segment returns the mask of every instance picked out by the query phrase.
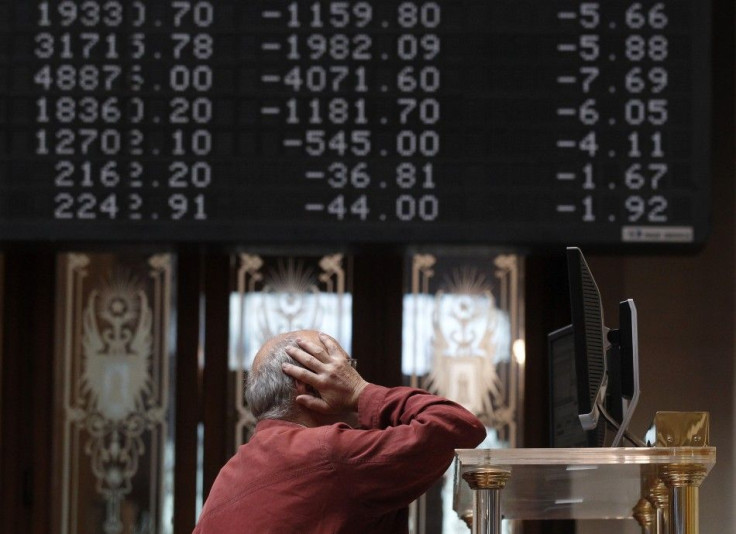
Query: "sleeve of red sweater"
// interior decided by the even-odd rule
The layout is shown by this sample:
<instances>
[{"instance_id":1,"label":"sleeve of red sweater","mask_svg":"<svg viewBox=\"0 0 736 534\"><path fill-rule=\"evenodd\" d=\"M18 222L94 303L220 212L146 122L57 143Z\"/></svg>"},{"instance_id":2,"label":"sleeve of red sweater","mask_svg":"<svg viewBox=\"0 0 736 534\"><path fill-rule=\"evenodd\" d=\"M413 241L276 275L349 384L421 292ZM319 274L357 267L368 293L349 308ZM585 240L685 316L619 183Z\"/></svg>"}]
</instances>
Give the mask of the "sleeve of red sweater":
<instances>
[{"instance_id":1,"label":"sleeve of red sweater","mask_svg":"<svg viewBox=\"0 0 736 534\"><path fill-rule=\"evenodd\" d=\"M362 429L351 429L345 426L332 427L326 436L325 448L330 451L339 475L345 477L346 490L355 492L355 497L361 499L378 513L388 509L406 506L426 491L448 468L454 457L454 450L458 448L474 448L486 437L485 427L476 417L458 404L421 390L405 387L387 388L371 384L364 389L359 399L358 414Z\"/></svg>"}]
</instances>

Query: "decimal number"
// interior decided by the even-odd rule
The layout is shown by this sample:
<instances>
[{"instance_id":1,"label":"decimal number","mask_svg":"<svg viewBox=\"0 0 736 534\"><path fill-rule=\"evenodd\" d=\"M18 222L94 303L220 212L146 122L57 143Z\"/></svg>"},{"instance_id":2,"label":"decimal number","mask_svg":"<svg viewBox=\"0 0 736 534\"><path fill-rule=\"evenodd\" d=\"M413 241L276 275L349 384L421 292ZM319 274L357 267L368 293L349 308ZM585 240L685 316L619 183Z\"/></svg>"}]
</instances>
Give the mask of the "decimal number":
<instances>
[{"instance_id":1,"label":"decimal number","mask_svg":"<svg viewBox=\"0 0 736 534\"><path fill-rule=\"evenodd\" d=\"M59 192L54 198L54 218L60 220L93 220L106 219L113 220L118 219L139 220L144 217L142 210L144 199L140 193L120 194L104 194L97 195L91 192L84 192L77 194L70 192ZM187 219L202 220L207 219L205 208L205 196L201 194L190 196L180 193L174 193L167 198L165 206L161 206L161 213L150 211L146 217L152 219L167 218L173 220Z\"/></svg>"},{"instance_id":2,"label":"decimal number","mask_svg":"<svg viewBox=\"0 0 736 534\"><path fill-rule=\"evenodd\" d=\"M402 194L396 197L393 216L397 220L403 222L433 222L439 217L439 200L437 196L430 194L416 196L408 194ZM371 211L367 195L360 195L354 199L342 194L333 198L326 206L326 212L339 220L352 219L367 220ZM377 219L385 220L387 214L380 214Z\"/></svg>"}]
</instances>

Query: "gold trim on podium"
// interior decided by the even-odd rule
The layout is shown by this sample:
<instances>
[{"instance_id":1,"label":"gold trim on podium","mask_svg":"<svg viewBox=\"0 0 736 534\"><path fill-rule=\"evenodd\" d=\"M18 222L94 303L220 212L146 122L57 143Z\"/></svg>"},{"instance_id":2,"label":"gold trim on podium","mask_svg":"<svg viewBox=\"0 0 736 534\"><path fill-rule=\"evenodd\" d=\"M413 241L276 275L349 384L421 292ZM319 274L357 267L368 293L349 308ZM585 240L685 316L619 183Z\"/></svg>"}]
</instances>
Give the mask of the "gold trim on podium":
<instances>
[{"instance_id":1,"label":"gold trim on podium","mask_svg":"<svg viewBox=\"0 0 736 534\"><path fill-rule=\"evenodd\" d=\"M485 534L489 532L501 533L501 490L504 489L511 474L509 470L497 467L483 467L463 473L463 477L474 491L474 510L472 514L472 534Z\"/></svg>"}]
</instances>

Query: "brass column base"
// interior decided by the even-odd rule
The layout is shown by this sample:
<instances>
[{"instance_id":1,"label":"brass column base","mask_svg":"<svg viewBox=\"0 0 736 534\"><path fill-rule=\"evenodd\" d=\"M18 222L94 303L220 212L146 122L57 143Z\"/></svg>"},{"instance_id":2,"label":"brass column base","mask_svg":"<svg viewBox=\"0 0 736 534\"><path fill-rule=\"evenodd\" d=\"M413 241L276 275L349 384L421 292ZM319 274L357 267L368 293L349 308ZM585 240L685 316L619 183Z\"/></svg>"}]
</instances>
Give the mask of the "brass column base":
<instances>
[{"instance_id":1,"label":"brass column base","mask_svg":"<svg viewBox=\"0 0 736 534\"><path fill-rule=\"evenodd\" d=\"M492 468L480 468L476 470L465 472L462 476L473 490L486 489L484 490L495 489L503 489L510 476L510 471Z\"/></svg>"},{"instance_id":2,"label":"brass column base","mask_svg":"<svg viewBox=\"0 0 736 534\"><path fill-rule=\"evenodd\" d=\"M497 468L481 468L466 472L462 475L474 492L473 534L501 534L500 492L505 486L510 476L510 471Z\"/></svg>"},{"instance_id":3,"label":"brass column base","mask_svg":"<svg viewBox=\"0 0 736 534\"><path fill-rule=\"evenodd\" d=\"M685 464L667 464L660 467L660 478L670 490L669 522L671 534L699 534L699 512L698 499L699 488L707 473L705 468L701 465Z\"/></svg>"}]
</instances>

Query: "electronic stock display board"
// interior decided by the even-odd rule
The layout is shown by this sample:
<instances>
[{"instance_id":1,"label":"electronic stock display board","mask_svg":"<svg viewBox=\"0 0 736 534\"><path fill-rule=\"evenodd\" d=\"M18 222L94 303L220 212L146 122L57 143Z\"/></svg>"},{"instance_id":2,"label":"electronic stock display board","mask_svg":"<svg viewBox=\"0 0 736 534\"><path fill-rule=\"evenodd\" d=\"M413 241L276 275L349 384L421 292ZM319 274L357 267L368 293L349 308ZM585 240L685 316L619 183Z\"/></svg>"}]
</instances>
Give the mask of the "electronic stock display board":
<instances>
[{"instance_id":1,"label":"electronic stock display board","mask_svg":"<svg viewBox=\"0 0 736 534\"><path fill-rule=\"evenodd\" d=\"M0 0L0 240L96 240L406 242L538 244L700 243L707 236L709 203L710 3L705 0L73 0Z\"/></svg>"}]
</instances>

